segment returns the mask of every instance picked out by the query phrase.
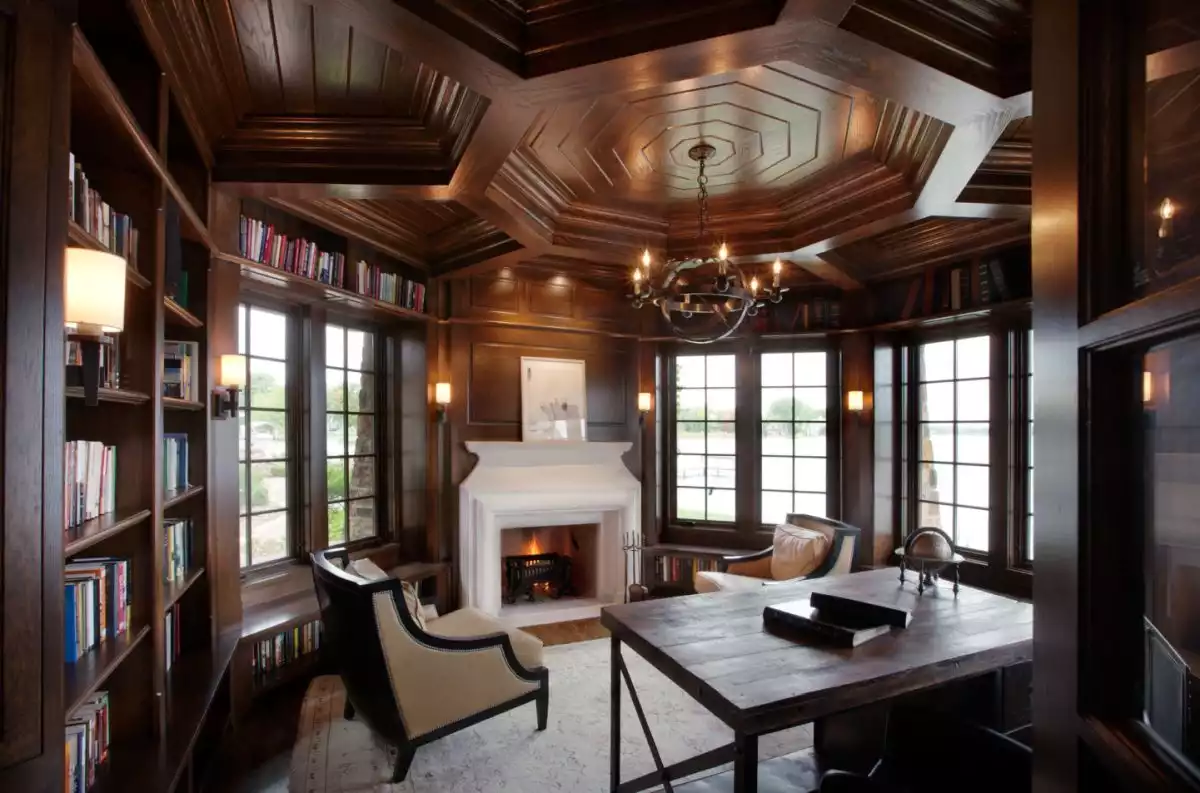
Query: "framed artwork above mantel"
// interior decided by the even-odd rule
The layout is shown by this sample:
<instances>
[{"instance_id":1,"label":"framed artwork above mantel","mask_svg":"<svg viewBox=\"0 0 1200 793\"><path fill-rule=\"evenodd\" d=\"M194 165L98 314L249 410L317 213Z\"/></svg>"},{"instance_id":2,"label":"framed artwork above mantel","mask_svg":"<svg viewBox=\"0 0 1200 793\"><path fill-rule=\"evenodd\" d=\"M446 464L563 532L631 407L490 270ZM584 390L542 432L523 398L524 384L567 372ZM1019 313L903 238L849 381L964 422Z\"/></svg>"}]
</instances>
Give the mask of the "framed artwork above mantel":
<instances>
[{"instance_id":1,"label":"framed artwork above mantel","mask_svg":"<svg viewBox=\"0 0 1200 793\"><path fill-rule=\"evenodd\" d=\"M586 371L585 361L579 360L522 356L520 360L521 370L522 440L526 442L583 441L587 439Z\"/></svg>"}]
</instances>

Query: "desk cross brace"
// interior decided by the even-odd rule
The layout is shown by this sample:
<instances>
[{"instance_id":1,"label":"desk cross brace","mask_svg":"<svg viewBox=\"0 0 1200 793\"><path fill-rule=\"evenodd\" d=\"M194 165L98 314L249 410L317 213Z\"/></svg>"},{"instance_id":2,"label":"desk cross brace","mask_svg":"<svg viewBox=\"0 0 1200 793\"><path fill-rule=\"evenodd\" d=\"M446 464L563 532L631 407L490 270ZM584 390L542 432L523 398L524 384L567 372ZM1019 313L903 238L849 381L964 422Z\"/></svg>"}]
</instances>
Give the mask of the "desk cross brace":
<instances>
[{"instance_id":1,"label":"desk cross brace","mask_svg":"<svg viewBox=\"0 0 1200 793\"><path fill-rule=\"evenodd\" d=\"M684 776L731 762L736 758L735 744L729 744L669 766L664 765L659 751L635 687L620 652L620 641L614 636L611 640L611 728L610 765L611 775L610 792L615 793L636 793L661 785L666 793L675 793L671 782ZM622 678L629 691L631 700L655 764L656 770L632 780L620 783L620 711Z\"/></svg>"}]
</instances>

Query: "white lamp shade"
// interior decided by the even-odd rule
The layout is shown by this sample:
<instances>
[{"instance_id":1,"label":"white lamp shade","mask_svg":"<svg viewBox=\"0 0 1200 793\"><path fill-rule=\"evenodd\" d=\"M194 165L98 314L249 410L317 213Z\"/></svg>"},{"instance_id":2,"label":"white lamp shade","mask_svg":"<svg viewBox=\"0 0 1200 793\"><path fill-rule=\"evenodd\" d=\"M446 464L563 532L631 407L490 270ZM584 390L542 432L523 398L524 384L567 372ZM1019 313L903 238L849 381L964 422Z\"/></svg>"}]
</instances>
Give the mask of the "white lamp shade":
<instances>
[{"instance_id":1,"label":"white lamp shade","mask_svg":"<svg viewBox=\"0 0 1200 793\"><path fill-rule=\"evenodd\" d=\"M864 393L860 390L853 390L848 392L847 401L848 410L852 412L861 412L864 408Z\"/></svg>"},{"instance_id":2,"label":"white lamp shade","mask_svg":"<svg viewBox=\"0 0 1200 793\"><path fill-rule=\"evenodd\" d=\"M238 354L224 354L220 356L219 367L219 379L218 384L223 387L243 389L246 384L246 360L244 355Z\"/></svg>"},{"instance_id":3,"label":"white lamp shade","mask_svg":"<svg viewBox=\"0 0 1200 793\"><path fill-rule=\"evenodd\" d=\"M439 405L449 405L451 402L451 384L447 382L439 382L435 384L435 402Z\"/></svg>"},{"instance_id":4,"label":"white lamp shade","mask_svg":"<svg viewBox=\"0 0 1200 793\"><path fill-rule=\"evenodd\" d=\"M80 248L66 248L64 315L66 324L77 327L82 331L109 333L121 332L124 326L126 283L126 262L124 258L106 252Z\"/></svg>"},{"instance_id":5,"label":"white lamp shade","mask_svg":"<svg viewBox=\"0 0 1200 793\"><path fill-rule=\"evenodd\" d=\"M639 392L638 395L637 404L639 412L646 413L650 412L652 405L652 398L650 392Z\"/></svg>"}]
</instances>

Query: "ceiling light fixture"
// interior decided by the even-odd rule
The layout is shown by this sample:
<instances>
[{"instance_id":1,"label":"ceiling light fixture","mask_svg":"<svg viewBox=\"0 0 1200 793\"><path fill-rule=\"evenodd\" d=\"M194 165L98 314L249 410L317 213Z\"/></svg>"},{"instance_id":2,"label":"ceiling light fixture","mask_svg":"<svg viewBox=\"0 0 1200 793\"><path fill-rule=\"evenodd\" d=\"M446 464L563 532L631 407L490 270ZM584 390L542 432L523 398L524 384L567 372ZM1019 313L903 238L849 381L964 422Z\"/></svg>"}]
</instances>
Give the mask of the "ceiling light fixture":
<instances>
[{"instance_id":1,"label":"ceiling light fixture","mask_svg":"<svg viewBox=\"0 0 1200 793\"><path fill-rule=\"evenodd\" d=\"M728 246L723 241L715 250L708 238L708 200L706 163L716 152L714 146L700 142L687 151L689 158L698 163L698 242L701 249L708 248L714 252L708 256L667 260L653 272L651 255L648 249L643 252L640 265L632 271L633 292L631 296L635 309L649 303L657 306L677 337L690 343L705 344L725 339L735 332L747 316L754 316L768 303L779 303L788 288L780 286L782 262L778 259L774 262L769 286L761 286L757 277L747 279L739 266L731 260Z\"/></svg>"}]
</instances>

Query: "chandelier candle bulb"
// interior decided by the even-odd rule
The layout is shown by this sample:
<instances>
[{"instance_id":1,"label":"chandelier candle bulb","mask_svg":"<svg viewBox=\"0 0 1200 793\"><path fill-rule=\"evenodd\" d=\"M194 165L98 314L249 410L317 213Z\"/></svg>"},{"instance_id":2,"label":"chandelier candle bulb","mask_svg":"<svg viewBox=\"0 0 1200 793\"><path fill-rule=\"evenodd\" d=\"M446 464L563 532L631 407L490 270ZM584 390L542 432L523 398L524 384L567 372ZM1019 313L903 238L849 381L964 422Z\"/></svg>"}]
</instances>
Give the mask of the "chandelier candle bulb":
<instances>
[{"instance_id":1,"label":"chandelier candle bulb","mask_svg":"<svg viewBox=\"0 0 1200 793\"><path fill-rule=\"evenodd\" d=\"M752 295L754 295L757 293L759 284L757 277L752 277L750 281L749 288Z\"/></svg>"},{"instance_id":2,"label":"chandelier candle bulb","mask_svg":"<svg viewBox=\"0 0 1200 793\"><path fill-rule=\"evenodd\" d=\"M780 281L782 266L782 260L776 259L773 265L773 279L772 283L773 287L777 289L780 285Z\"/></svg>"}]
</instances>

